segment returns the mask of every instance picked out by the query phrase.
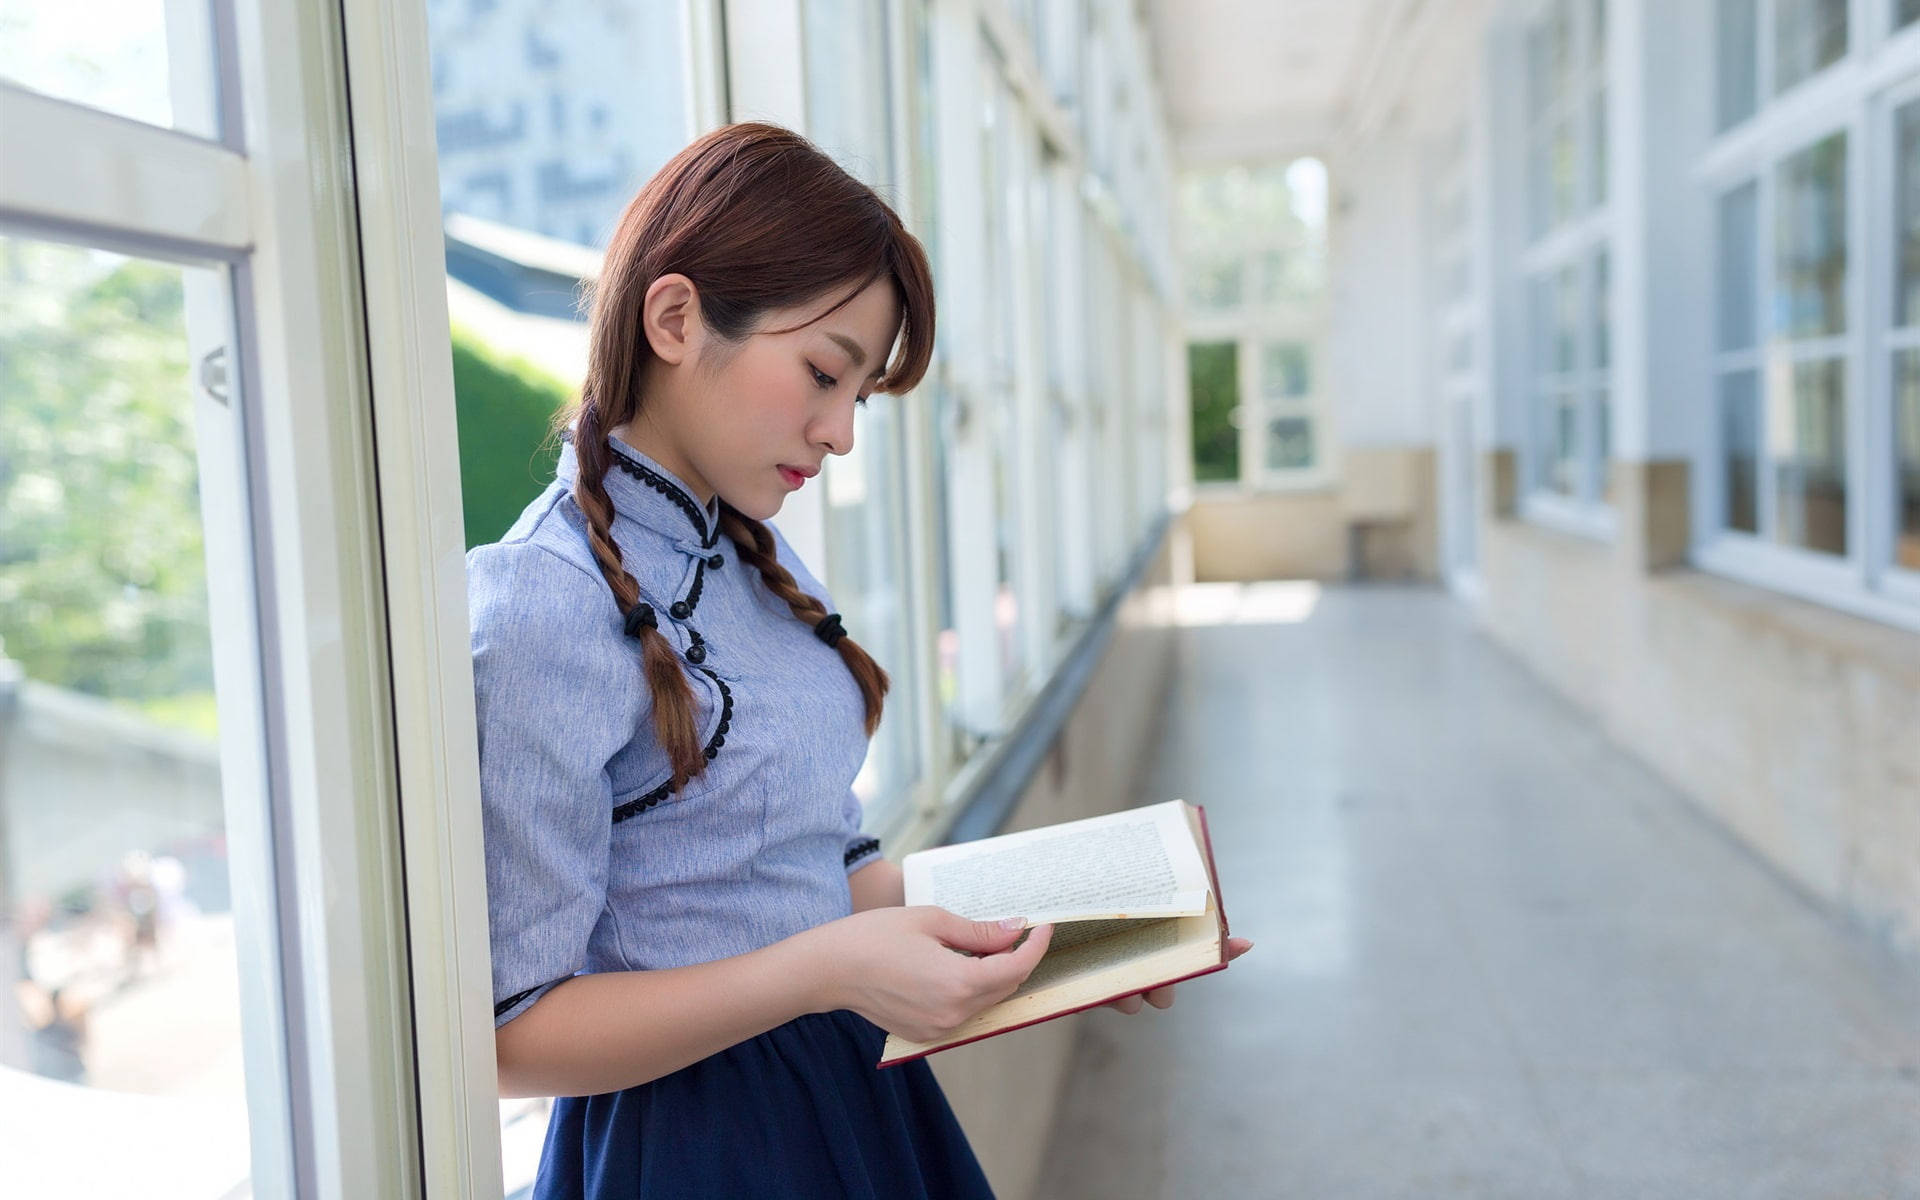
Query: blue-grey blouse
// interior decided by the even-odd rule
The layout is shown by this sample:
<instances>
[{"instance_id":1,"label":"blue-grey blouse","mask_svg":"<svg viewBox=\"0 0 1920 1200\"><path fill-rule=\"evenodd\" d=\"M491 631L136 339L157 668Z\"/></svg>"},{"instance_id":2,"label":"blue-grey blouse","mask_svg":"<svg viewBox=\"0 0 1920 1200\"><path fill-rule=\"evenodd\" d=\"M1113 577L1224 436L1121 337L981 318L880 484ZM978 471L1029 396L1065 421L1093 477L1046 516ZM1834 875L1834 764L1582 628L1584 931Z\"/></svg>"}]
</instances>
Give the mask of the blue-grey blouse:
<instances>
[{"instance_id":1,"label":"blue-grey blouse","mask_svg":"<svg viewBox=\"0 0 1920 1200\"><path fill-rule=\"evenodd\" d=\"M615 439L605 487L616 511L612 535L693 688L707 767L678 793L668 793L669 763L654 734L641 654L587 545L585 520L570 495L577 468L571 444L561 451L557 478L497 544L475 547L467 556L496 1026L519 1016L552 986L578 973L675 967L745 953L852 911L847 876L879 852L879 842L860 833L861 808L851 786L867 750L861 692L840 657L767 588L716 526L717 506L700 507L680 480L640 452ZM802 588L832 607L826 592L775 531L779 558Z\"/></svg>"}]
</instances>

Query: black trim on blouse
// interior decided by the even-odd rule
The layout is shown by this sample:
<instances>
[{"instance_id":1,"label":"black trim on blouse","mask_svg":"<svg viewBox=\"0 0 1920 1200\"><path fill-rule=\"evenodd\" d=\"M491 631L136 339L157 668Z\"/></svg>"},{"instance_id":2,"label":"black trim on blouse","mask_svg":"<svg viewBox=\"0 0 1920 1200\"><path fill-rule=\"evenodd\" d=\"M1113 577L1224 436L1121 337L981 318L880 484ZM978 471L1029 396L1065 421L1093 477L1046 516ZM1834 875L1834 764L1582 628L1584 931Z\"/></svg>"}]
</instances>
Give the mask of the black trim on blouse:
<instances>
[{"instance_id":1,"label":"black trim on blouse","mask_svg":"<svg viewBox=\"0 0 1920 1200\"><path fill-rule=\"evenodd\" d=\"M722 698L722 711L718 726L704 749L706 760L713 761L724 744L726 735L729 731L734 708L731 689L711 668L699 667L719 688ZM612 822L618 824L656 805L671 793L671 779L644 795L622 804L612 810Z\"/></svg>"},{"instance_id":2,"label":"black trim on blouse","mask_svg":"<svg viewBox=\"0 0 1920 1200\"><path fill-rule=\"evenodd\" d=\"M848 847L843 856L843 866L850 866L859 858L880 848L880 841L876 838L866 838L852 844Z\"/></svg>"},{"instance_id":3,"label":"black trim on blouse","mask_svg":"<svg viewBox=\"0 0 1920 1200\"><path fill-rule=\"evenodd\" d=\"M524 990L502 1000L494 1005L494 1014L496 1018L503 1015L526 998L545 988L572 977L568 975Z\"/></svg>"},{"instance_id":4,"label":"black trim on blouse","mask_svg":"<svg viewBox=\"0 0 1920 1200\"><path fill-rule=\"evenodd\" d=\"M643 484L665 497L682 510L694 527L703 546L713 546L719 529L709 529L705 514L697 503L684 490L671 480L630 457L610 440L608 444L611 451L614 465Z\"/></svg>"}]
</instances>

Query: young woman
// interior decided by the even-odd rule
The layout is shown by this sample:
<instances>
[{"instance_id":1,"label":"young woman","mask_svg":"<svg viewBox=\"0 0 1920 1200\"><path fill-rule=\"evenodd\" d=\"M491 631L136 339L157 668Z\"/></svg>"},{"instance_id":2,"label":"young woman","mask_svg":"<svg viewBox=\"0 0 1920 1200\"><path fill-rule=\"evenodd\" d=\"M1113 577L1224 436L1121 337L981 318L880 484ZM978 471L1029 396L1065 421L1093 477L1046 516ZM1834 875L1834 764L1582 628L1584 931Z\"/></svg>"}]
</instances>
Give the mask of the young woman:
<instances>
[{"instance_id":1,"label":"young woman","mask_svg":"<svg viewBox=\"0 0 1920 1200\"><path fill-rule=\"evenodd\" d=\"M976 923L932 907L904 908L900 872L859 829L860 807L850 788L880 716L888 677L844 631L822 587L765 520L854 437L854 412L871 391L908 392L925 372L933 343L933 291L924 252L880 198L792 132L741 124L704 136L665 165L629 205L609 246L592 305L589 369L553 483L498 544L475 548L468 561L491 918L498 1067L503 1095L558 1095L535 1194L539 1197L983 1197L991 1193L926 1063L875 1070L885 1030L927 1039L1013 992L1045 951L1052 931Z\"/></svg>"}]
</instances>

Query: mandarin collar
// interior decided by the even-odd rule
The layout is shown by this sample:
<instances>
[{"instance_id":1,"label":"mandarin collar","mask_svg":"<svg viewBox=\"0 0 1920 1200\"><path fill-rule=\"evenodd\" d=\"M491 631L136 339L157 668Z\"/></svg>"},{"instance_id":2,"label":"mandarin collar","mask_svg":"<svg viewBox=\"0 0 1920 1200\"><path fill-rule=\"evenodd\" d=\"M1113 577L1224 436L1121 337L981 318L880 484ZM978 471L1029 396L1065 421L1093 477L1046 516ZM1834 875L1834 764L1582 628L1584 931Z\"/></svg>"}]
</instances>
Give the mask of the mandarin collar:
<instances>
[{"instance_id":1,"label":"mandarin collar","mask_svg":"<svg viewBox=\"0 0 1920 1200\"><path fill-rule=\"evenodd\" d=\"M616 512L677 542L700 548L710 547L718 540L719 524L718 496L701 506L683 481L647 455L618 438L609 436L607 442L611 457L602 483ZM563 438L556 476L571 489L578 475L578 461L570 430Z\"/></svg>"}]
</instances>

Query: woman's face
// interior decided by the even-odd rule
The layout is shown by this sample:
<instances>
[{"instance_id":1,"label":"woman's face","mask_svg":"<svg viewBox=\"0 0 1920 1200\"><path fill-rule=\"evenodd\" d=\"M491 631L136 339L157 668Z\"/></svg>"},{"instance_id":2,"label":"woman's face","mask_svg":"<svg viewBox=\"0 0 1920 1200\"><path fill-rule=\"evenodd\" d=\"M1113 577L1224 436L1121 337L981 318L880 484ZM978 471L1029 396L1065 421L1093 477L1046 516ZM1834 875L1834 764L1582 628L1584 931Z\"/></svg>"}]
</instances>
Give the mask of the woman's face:
<instances>
[{"instance_id":1,"label":"woman's face","mask_svg":"<svg viewBox=\"0 0 1920 1200\"><path fill-rule=\"evenodd\" d=\"M884 368L902 317L891 278L881 277L829 315L821 315L846 293L838 290L808 305L770 311L741 343L724 343L708 334L696 340L671 401L657 407L651 431L663 435L678 462L662 460L706 501L713 493L745 515L762 521L777 513L788 496L817 474L827 454L846 454L853 446L855 410Z\"/></svg>"}]
</instances>

